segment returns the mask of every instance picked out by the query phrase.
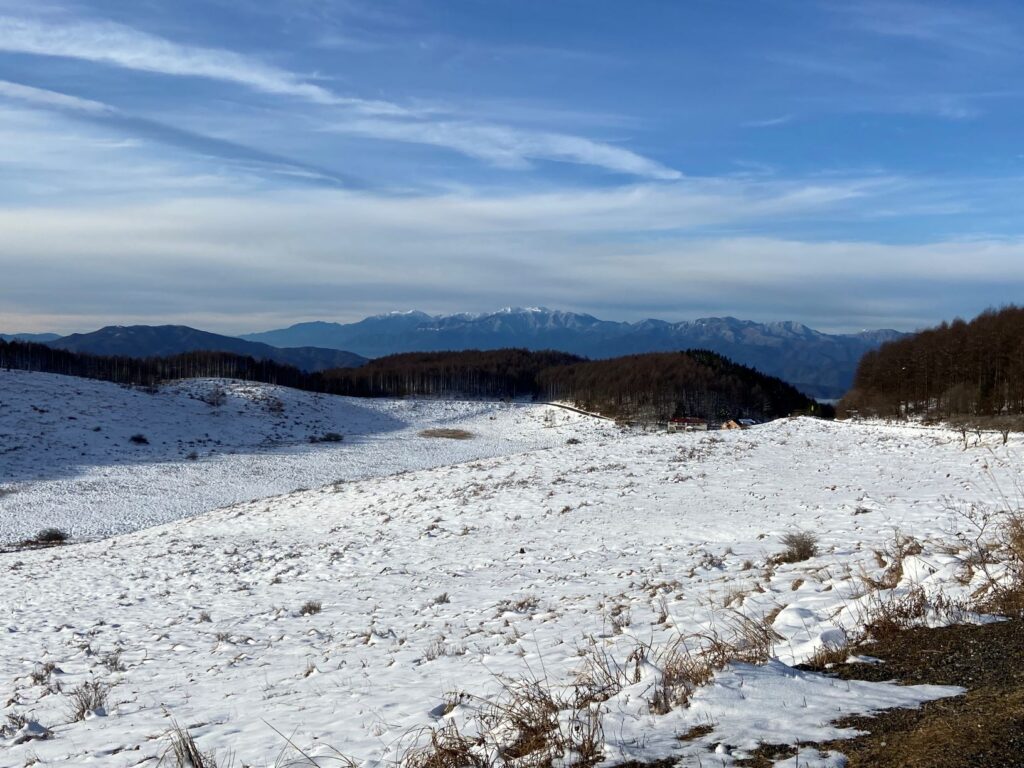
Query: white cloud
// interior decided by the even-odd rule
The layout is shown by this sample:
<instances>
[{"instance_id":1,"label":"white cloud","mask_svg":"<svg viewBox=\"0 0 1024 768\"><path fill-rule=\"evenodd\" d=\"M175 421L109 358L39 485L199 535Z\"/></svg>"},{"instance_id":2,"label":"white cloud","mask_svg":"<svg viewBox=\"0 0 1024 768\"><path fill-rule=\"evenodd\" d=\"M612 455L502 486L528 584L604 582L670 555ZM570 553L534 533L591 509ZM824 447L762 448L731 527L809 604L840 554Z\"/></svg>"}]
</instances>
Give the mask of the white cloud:
<instances>
[{"instance_id":1,"label":"white cloud","mask_svg":"<svg viewBox=\"0 0 1024 768\"><path fill-rule=\"evenodd\" d=\"M812 187L719 182L644 185L610 191L484 198L464 196L393 198L361 193L317 192L249 198L195 199L149 205L21 209L0 213L0 303L20 330L43 329L41 318L72 317L80 328L127 320L205 322L220 330L240 331L316 317L348 319L386 309L415 306L434 311L481 311L508 304L542 304L619 317L653 314L676 318L725 313L762 319L797 319L818 327L916 326L959 311L972 286L986 285L985 302L1007 301L1024 286L1024 242L1019 239L900 244L846 241L815 242L783 237L753 237L742 234L745 224L768 217L779 220L821 213L865 192L850 185Z\"/></svg>"},{"instance_id":2,"label":"white cloud","mask_svg":"<svg viewBox=\"0 0 1024 768\"><path fill-rule=\"evenodd\" d=\"M0 96L39 106L62 109L68 109L96 114L107 114L114 112L112 108L102 103L49 90L37 88L0 79Z\"/></svg>"},{"instance_id":3,"label":"white cloud","mask_svg":"<svg viewBox=\"0 0 1024 768\"><path fill-rule=\"evenodd\" d=\"M341 108L345 114L361 116L338 123L335 130L352 135L442 147L506 168L524 168L532 158L584 164L647 178L678 179L681 173L629 150L614 145L564 133L526 130L500 125L426 119L433 111L425 107L408 108L392 102L343 96L290 71L229 50L180 44L121 24L91 21L54 24L0 15L0 51L73 58L138 71L177 76L199 77L236 84L264 93L301 99L321 106ZM74 97L52 95L40 90L9 84L0 94L33 101L40 106L86 109L99 106Z\"/></svg>"},{"instance_id":4,"label":"white cloud","mask_svg":"<svg viewBox=\"0 0 1024 768\"><path fill-rule=\"evenodd\" d=\"M565 134L519 130L497 125L448 121L431 122L362 119L337 123L331 126L332 131L377 139L431 145L445 148L507 168L525 168L530 160L542 159L584 164L632 175L663 180L679 179L682 175L677 171L629 150L609 144Z\"/></svg>"},{"instance_id":5,"label":"white cloud","mask_svg":"<svg viewBox=\"0 0 1024 768\"><path fill-rule=\"evenodd\" d=\"M9 17L0 17L0 50L46 56L59 56L112 65L132 70L180 76L192 76L234 83L268 94L290 96L325 105L349 106L372 114L404 114L406 110L394 104L342 97L292 72L229 50L181 44L116 23L84 21L59 25Z\"/></svg>"}]
</instances>

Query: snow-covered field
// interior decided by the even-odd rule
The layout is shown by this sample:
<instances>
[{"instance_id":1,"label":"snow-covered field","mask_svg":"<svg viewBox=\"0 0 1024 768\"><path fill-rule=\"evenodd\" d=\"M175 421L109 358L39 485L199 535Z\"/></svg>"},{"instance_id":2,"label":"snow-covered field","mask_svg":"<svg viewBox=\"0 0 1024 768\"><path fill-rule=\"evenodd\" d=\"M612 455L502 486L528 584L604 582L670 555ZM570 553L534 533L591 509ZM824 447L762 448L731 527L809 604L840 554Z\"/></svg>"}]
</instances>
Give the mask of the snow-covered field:
<instances>
[{"instance_id":1,"label":"snow-covered field","mask_svg":"<svg viewBox=\"0 0 1024 768\"><path fill-rule=\"evenodd\" d=\"M253 501L100 541L0 556L0 716L17 714L52 730L51 738L0 747L0 764L156 765L172 722L189 729L201 749L234 754L237 765L273 766L289 740L313 758L343 753L367 768L395 764L425 728L452 723L467 734L487 728L479 717L510 681L538 677L554 688L573 682L596 658L636 672L590 715L599 724L605 764L676 754L684 765L728 766L760 742L795 744L844 735L830 721L843 715L958 694L958 689L847 682L790 668L855 625L868 600L862 576L878 577L884 569L874 554L892 544L895 529L920 538L924 551L906 559L896 596L916 585L956 597L973 589L957 556L941 545L960 522L957 505L998 503L1001 492L1017 486L1019 442L963 450L957 435L939 430L787 420L743 432L638 436L547 407L367 402L328 404L314 400L320 421L303 420L298 402L286 406L294 440L336 424L347 440L307 475L330 468L319 488ZM46 516L65 500L49 486L102 477L102 471L139 472L116 438L143 430L154 446L167 441L166 463L183 468L226 462L218 483L262 453L259 419L232 439L252 450L190 464L172 457L192 415L209 419L210 405L181 403L181 416L162 427L123 408L85 414L86 404L64 395L87 429L99 424L113 438L112 461L33 481L28 461L15 465L18 493L0 500L5 509L20 494L37 499L34 514ZM770 619L778 638L768 665L730 664L684 705L656 715L649 706L664 669L662 650L695 631L727 637L740 616ZM483 435L478 441L444 442L447 456L405 452L419 429L452 423ZM69 724L69 691L89 680L112 686L103 712ZM771 564L784 533L813 530L821 551L803 563ZM148 506L156 494L126 485L113 505L135 521L173 520L184 511L132 513L133 500ZM33 404L51 411L16 423L50 445L59 444L45 418L59 411L42 393ZM799 765L840 765L838 756L803 750ZM292 460L316 449L296 446L271 458ZM655 649L637 665L629 656L643 644ZM463 450L490 450L488 458L466 457ZM357 407L364 418L362 432L352 426ZM264 486L253 485L238 495L256 497ZM162 480L163 494L174 490L174 476ZM117 392L127 398L178 397Z\"/></svg>"},{"instance_id":2,"label":"snow-covered field","mask_svg":"<svg viewBox=\"0 0 1024 768\"><path fill-rule=\"evenodd\" d=\"M193 515L230 504L345 480L377 476L560 445L579 430L606 431L611 427L557 409L518 404L416 400L375 400L322 396L281 387L210 380L191 380L150 392L90 380L22 371L0 371L0 545L27 538L45 527L57 527L80 539L123 533ZM433 428L460 428L475 434L469 441L420 437L419 431ZM343 436L342 443L309 442L330 432ZM224 393L221 405L207 403L217 391ZM134 435L143 435L147 443L132 443Z\"/></svg>"}]
</instances>

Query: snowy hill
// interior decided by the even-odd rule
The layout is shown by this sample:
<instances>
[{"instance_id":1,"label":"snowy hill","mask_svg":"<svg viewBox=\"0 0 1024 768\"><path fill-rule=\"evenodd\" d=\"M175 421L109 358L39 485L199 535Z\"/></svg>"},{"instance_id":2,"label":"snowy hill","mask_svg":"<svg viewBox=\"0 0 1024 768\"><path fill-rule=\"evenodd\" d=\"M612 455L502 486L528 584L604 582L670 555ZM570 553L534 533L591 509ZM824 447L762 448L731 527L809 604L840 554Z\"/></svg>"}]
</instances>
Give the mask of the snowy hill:
<instances>
[{"instance_id":1,"label":"snowy hill","mask_svg":"<svg viewBox=\"0 0 1024 768\"><path fill-rule=\"evenodd\" d=\"M207 382L159 394L108 392L105 410L85 411L82 401L44 391L61 383L19 374L3 378L4 414L18 408L17 432L39 441L57 429L31 416L62 418L69 434L20 464L21 490L0 500L4 509L22 493L33 494L32 464L45 480L45 466L63 463L86 436L67 416L76 415L86 431L106 413L110 463L80 469L92 484L116 477L104 500L121 495L159 506L146 466L188 466L174 458L197 437L150 412L180 410L247 449L208 462L230 470L216 475L178 474L162 493L195 494L195 485L233 482L255 497L273 461L247 471L261 440L296 439L332 426L347 432L344 446L293 447L271 454L277 462L326 449L322 463L294 465L353 480L251 502L101 541L2 556L0 714L27 719L1 755L6 764L154 765L173 722L189 730L201 749L233 754L243 765L273 765L291 741L324 767L340 752L366 768L394 766L434 728L508 746L517 736L493 704L525 678L571 693L603 667L614 679L584 709L584 716L607 765L673 754L687 765L729 766L761 742L793 744L852 735L829 723L838 716L958 694L957 688L840 681L786 666L844 638L876 601L923 593L964 597L981 584L947 540L955 505L999 502L998 486L1012 487L1020 441L964 450L958 435L940 430L786 420L739 433L630 435L560 412L554 427L547 407L427 403L286 402L284 419L270 427L226 428L227 414L262 408L259 394L233 392L221 412L188 397ZM687 705L656 705L679 644L726 636L736 619L768 622L775 633L768 663L731 662L690 693ZM864 587L888 573L874 552L891 550L895 528L921 542L883 594ZM416 431L440 423L477 431L481 441L444 442L444 455L422 454ZM150 444L166 464L132 464L118 443L134 426L147 413ZM103 709L69 723L70 693L84 683L108 690ZM817 535L817 552L800 562L779 563L783 535L802 529ZM42 494L21 513L59 516L88 485ZM840 758L808 749L799 765L840 766ZM17 743L38 728L49 729L50 738ZM53 402L46 415L30 409Z\"/></svg>"},{"instance_id":2,"label":"snowy hill","mask_svg":"<svg viewBox=\"0 0 1024 768\"><path fill-rule=\"evenodd\" d=\"M571 435L605 429L600 423L545 406L472 402L370 400L317 395L265 384L199 379L173 384L152 393L98 381L23 371L0 371L0 545L22 539L52 525L80 538L121 533L203 512L227 504L335 482L441 465L562 444ZM476 435L472 440L427 439L417 435L423 429L458 427ZM309 442L332 433L342 436L343 442ZM146 443L131 441L139 434Z\"/></svg>"}]
</instances>

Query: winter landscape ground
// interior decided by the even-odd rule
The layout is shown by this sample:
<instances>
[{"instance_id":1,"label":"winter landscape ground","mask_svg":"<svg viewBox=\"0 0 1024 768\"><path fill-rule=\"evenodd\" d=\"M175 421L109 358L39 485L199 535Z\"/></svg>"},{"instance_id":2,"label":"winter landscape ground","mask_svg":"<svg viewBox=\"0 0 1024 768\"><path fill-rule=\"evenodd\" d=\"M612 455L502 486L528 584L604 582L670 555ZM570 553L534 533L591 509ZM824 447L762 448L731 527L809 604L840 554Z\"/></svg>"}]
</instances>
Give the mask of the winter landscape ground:
<instances>
[{"instance_id":1,"label":"winter landscape ground","mask_svg":"<svg viewBox=\"0 0 1024 768\"><path fill-rule=\"evenodd\" d=\"M987 621L965 606L1000 573L971 559L972 520L1016 496L1021 439L982 434L968 443L950 429L786 419L736 433L641 434L547 405L344 399L302 394L265 386L199 380L150 392L44 374L0 373L0 543L11 545L51 525L73 534L71 545L0 553L0 716L6 718L0 765L172 766L170 731L177 726L223 765L446 766L437 755L462 749L482 766L499 753L512 765L542 765L538 753L592 766L675 757L685 766L735 766L763 742L798 747L778 766L841 766L840 752L807 745L856 735L832 722L842 716L960 695L962 688L844 680L792 667L816 657L845 661L845 645L873 615L919 603L915 618L929 624ZM438 429L468 431L465 441L420 434ZM334 432L344 441L308 442Z\"/></svg>"}]
</instances>

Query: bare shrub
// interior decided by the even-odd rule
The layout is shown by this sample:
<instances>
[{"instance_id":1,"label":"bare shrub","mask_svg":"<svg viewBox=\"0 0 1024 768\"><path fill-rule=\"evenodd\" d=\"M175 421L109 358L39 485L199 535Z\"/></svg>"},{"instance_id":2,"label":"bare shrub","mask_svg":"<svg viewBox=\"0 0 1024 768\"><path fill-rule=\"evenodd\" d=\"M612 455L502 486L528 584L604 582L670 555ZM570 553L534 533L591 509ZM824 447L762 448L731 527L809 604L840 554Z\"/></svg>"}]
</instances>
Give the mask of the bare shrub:
<instances>
[{"instance_id":1,"label":"bare shrub","mask_svg":"<svg viewBox=\"0 0 1024 768\"><path fill-rule=\"evenodd\" d=\"M327 432L317 436L309 436L308 441L313 444L320 443L336 443L341 442L345 439L342 434L335 432Z\"/></svg>"},{"instance_id":2,"label":"bare shrub","mask_svg":"<svg viewBox=\"0 0 1024 768\"><path fill-rule=\"evenodd\" d=\"M121 659L122 652L121 649L114 649L114 650L104 655L101 659L101 663L111 672L124 672L126 669Z\"/></svg>"},{"instance_id":3,"label":"bare shrub","mask_svg":"<svg viewBox=\"0 0 1024 768\"><path fill-rule=\"evenodd\" d=\"M52 662L47 662L37 666L30 675L30 678L35 685L43 685L49 682L53 673L56 669L56 665Z\"/></svg>"},{"instance_id":4,"label":"bare shrub","mask_svg":"<svg viewBox=\"0 0 1024 768\"><path fill-rule=\"evenodd\" d=\"M818 554L818 539L813 533L806 531L795 531L784 534L781 538L781 542L785 549L774 557L777 563L793 563L800 562L810 559Z\"/></svg>"},{"instance_id":5,"label":"bare shrub","mask_svg":"<svg viewBox=\"0 0 1024 768\"><path fill-rule=\"evenodd\" d=\"M929 604L923 588L915 586L902 596L895 596L891 594L876 593L869 606L864 622L864 629L868 636L875 640L888 640L906 629L919 625L928 612Z\"/></svg>"},{"instance_id":6,"label":"bare shrub","mask_svg":"<svg viewBox=\"0 0 1024 768\"><path fill-rule=\"evenodd\" d=\"M129 439L130 442L137 445L148 445L150 440L143 434L139 433L131 436Z\"/></svg>"},{"instance_id":7,"label":"bare shrub","mask_svg":"<svg viewBox=\"0 0 1024 768\"><path fill-rule=\"evenodd\" d=\"M309 616L318 614L322 609L322 603L318 600L308 600L299 608L299 616Z\"/></svg>"},{"instance_id":8,"label":"bare shrub","mask_svg":"<svg viewBox=\"0 0 1024 768\"><path fill-rule=\"evenodd\" d=\"M71 722L83 721L89 713L105 711L108 701L110 686L94 679L83 683L73 689L69 693L70 702L69 715Z\"/></svg>"},{"instance_id":9,"label":"bare shrub","mask_svg":"<svg viewBox=\"0 0 1024 768\"><path fill-rule=\"evenodd\" d=\"M992 612L1011 617L1024 617L1024 513L1018 510L1007 514L1003 523L998 530L997 545L1005 571L998 578L988 577L989 587L987 594L980 607L984 612Z\"/></svg>"}]
</instances>

